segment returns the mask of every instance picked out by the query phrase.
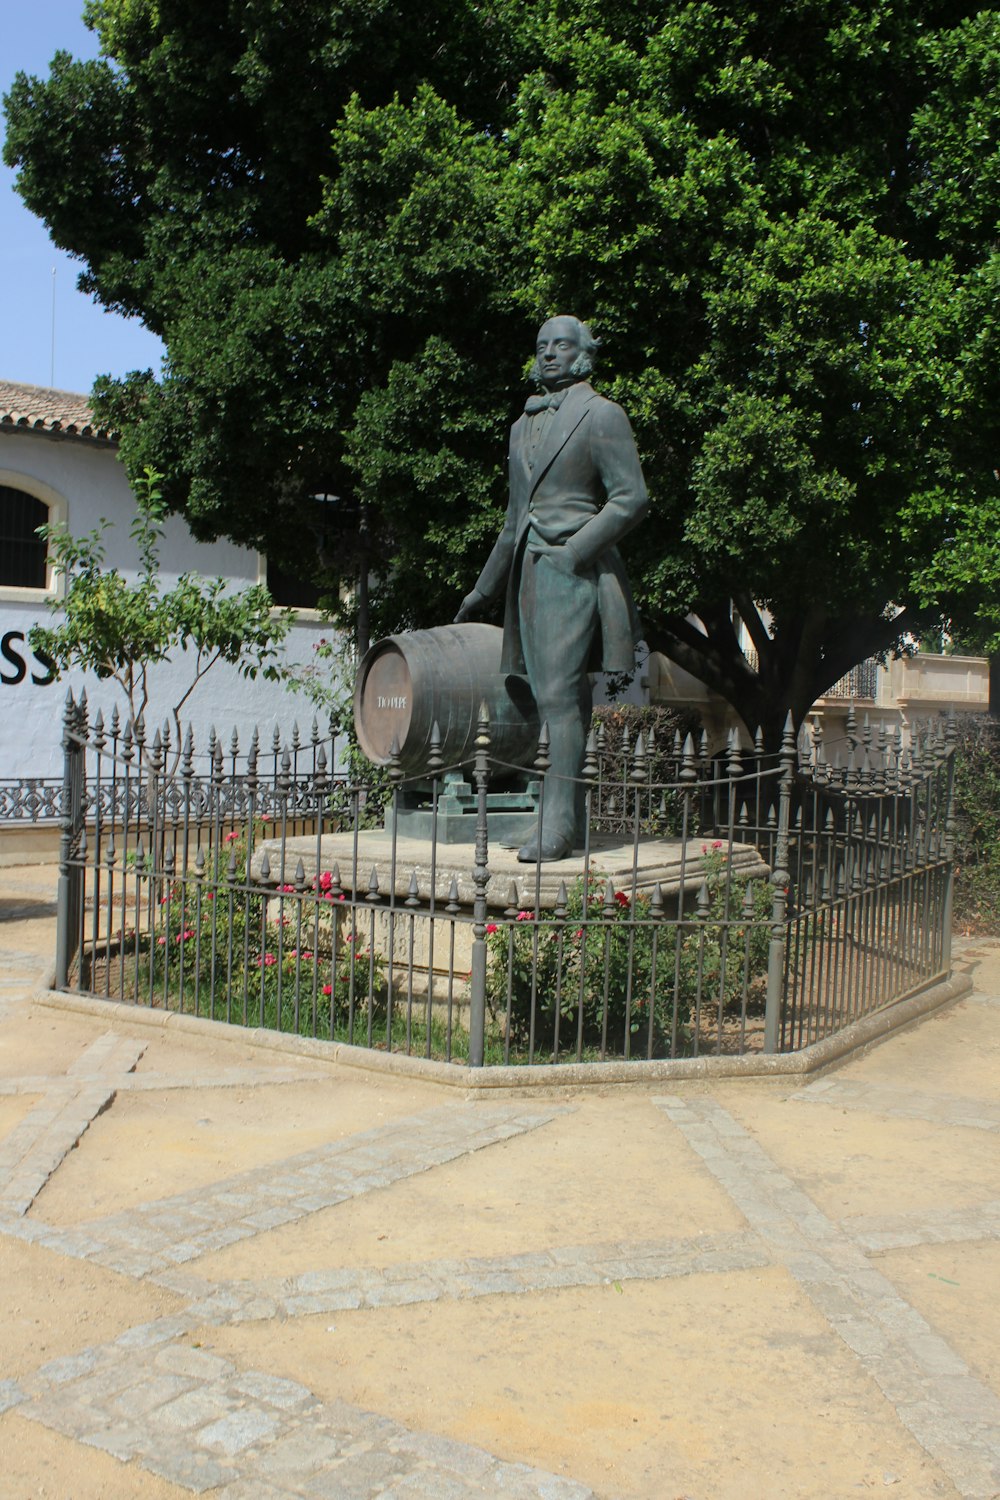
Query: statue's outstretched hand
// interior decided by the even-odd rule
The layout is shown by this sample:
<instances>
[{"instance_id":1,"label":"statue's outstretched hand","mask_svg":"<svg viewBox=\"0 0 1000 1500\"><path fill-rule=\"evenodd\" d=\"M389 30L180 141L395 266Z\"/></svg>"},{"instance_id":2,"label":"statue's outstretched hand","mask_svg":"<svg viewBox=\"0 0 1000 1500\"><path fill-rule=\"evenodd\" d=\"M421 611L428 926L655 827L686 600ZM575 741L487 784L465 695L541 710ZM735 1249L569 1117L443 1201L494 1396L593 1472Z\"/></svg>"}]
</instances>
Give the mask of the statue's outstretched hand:
<instances>
[{"instance_id":1,"label":"statue's outstretched hand","mask_svg":"<svg viewBox=\"0 0 1000 1500\"><path fill-rule=\"evenodd\" d=\"M476 589L465 596L455 616L454 623L459 624L464 623L481 613L482 608L486 601Z\"/></svg>"}]
</instances>

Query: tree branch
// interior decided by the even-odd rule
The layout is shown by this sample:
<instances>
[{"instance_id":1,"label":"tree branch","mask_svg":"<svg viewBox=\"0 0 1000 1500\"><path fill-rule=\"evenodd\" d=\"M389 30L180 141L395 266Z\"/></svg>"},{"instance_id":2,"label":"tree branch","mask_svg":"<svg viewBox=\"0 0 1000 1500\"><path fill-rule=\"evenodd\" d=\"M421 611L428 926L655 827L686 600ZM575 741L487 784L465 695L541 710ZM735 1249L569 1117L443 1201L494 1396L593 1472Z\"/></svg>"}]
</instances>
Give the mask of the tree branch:
<instances>
[{"instance_id":1,"label":"tree branch","mask_svg":"<svg viewBox=\"0 0 1000 1500\"><path fill-rule=\"evenodd\" d=\"M765 626L755 603L750 595L745 593L735 593L734 602L758 655L758 660L763 661L773 649L773 642Z\"/></svg>"},{"instance_id":2,"label":"tree branch","mask_svg":"<svg viewBox=\"0 0 1000 1500\"><path fill-rule=\"evenodd\" d=\"M861 661L892 648L908 630L918 628L919 622L915 611L907 607L891 619L851 619L830 621L828 632L829 649L824 652L820 679L825 679L817 689L816 696L820 695Z\"/></svg>"},{"instance_id":3,"label":"tree branch","mask_svg":"<svg viewBox=\"0 0 1000 1500\"><path fill-rule=\"evenodd\" d=\"M760 712L760 681L743 654L730 621L728 632L724 632L722 641L701 631L684 617L676 616L650 630L648 640L651 649L659 650L672 661L731 703L750 727L758 721Z\"/></svg>"}]
</instances>

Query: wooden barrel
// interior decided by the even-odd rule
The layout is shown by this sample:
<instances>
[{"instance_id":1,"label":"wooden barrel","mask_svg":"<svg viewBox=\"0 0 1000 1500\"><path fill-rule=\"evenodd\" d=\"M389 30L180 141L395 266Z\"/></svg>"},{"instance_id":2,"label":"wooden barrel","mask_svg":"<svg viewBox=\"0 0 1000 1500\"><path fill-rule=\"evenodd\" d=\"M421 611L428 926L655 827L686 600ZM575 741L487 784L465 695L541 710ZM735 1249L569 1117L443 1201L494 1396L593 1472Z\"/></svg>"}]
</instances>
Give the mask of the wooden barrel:
<instances>
[{"instance_id":1,"label":"wooden barrel","mask_svg":"<svg viewBox=\"0 0 1000 1500\"><path fill-rule=\"evenodd\" d=\"M439 725L443 766L467 765L472 761L480 704L485 701L490 715L491 756L509 764L531 766L537 749L539 725L534 701L525 678L507 676L500 670L502 633L500 628L475 622L397 634L375 643L364 656L355 682L354 721L358 742L366 756L377 765L388 763L394 737L398 745L401 768L409 775L426 771L433 725Z\"/></svg>"}]
</instances>

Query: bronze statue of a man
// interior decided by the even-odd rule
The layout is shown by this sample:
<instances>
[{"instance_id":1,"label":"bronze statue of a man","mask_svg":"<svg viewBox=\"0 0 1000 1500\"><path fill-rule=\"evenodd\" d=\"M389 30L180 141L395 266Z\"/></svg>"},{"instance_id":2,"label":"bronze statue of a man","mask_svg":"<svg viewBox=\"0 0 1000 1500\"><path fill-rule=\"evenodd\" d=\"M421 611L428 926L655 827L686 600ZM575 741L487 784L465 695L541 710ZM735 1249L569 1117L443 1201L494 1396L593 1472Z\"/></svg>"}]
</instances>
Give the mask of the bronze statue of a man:
<instances>
[{"instance_id":1,"label":"bronze statue of a man","mask_svg":"<svg viewBox=\"0 0 1000 1500\"><path fill-rule=\"evenodd\" d=\"M626 575L616 544L642 519L649 501L631 428L623 409L597 394L587 380L597 345L588 327L573 316L549 318L539 331L532 373L547 394L531 397L511 430L509 456L509 501L504 526L472 592L463 600L455 621L466 621L506 590L502 665L506 673L526 674L542 721L549 725L551 769L546 779L541 820L535 837L517 852L520 861L559 860L571 854L581 834L582 797L578 786L592 706L589 670L628 671L633 668L638 625ZM600 651L592 653L600 629Z\"/></svg>"}]
</instances>

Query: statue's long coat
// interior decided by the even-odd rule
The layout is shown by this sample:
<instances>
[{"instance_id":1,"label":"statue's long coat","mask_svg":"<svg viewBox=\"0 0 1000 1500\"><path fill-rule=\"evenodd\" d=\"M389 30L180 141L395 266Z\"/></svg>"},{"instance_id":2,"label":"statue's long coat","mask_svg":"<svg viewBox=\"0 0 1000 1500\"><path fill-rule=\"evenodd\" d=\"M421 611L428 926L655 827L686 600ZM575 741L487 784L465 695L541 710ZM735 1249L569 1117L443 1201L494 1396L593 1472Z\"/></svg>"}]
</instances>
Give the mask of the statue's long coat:
<instances>
[{"instance_id":1,"label":"statue's long coat","mask_svg":"<svg viewBox=\"0 0 1000 1500\"><path fill-rule=\"evenodd\" d=\"M574 554L578 572L592 566L596 569L601 630L600 654L590 661L594 670L629 671L634 665L638 621L617 543L641 520L648 506L648 497L629 420L620 407L597 394L586 381L569 388L538 450L533 469L528 469L528 416L522 415L511 428L509 459L510 496L504 526L475 587L487 599L497 598L506 583L502 670L522 674L524 667L518 606L522 557L531 516L536 517L536 530L549 544L564 545Z\"/></svg>"}]
</instances>

